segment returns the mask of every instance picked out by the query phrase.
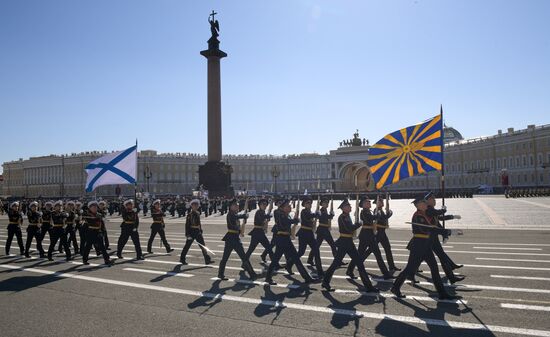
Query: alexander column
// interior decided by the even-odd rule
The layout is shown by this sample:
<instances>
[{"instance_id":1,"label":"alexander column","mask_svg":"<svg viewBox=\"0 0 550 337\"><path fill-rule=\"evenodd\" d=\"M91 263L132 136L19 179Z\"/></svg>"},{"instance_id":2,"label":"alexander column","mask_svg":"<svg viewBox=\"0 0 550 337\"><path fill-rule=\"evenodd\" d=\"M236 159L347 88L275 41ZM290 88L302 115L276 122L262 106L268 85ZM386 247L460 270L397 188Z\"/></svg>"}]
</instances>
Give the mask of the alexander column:
<instances>
[{"instance_id":1,"label":"alexander column","mask_svg":"<svg viewBox=\"0 0 550 337\"><path fill-rule=\"evenodd\" d=\"M216 14L213 10L208 19L210 26L212 35L208 41L208 49L200 52L200 54L207 58L207 82L208 100L207 104L208 116L208 161L203 165L199 166L199 185L209 191L209 196L214 196L233 195L233 190L231 186L231 167L222 161L222 139L221 116L221 95L220 62L221 58L227 57L227 54L219 49L219 24L215 17Z\"/></svg>"}]
</instances>

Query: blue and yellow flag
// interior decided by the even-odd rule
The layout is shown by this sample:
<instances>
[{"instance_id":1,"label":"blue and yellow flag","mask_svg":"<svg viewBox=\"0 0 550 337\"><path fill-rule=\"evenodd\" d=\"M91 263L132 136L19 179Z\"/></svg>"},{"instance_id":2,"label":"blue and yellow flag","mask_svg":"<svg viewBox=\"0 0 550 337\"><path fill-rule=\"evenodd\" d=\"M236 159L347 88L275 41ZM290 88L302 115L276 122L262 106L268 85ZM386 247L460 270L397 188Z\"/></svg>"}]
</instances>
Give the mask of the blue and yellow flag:
<instances>
[{"instance_id":1,"label":"blue and yellow flag","mask_svg":"<svg viewBox=\"0 0 550 337\"><path fill-rule=\"evenodd\" d=\"M376 189L380 189L385 186L416 175L435 170L441 171L443 162L443 138L442 121L441 114L423 123L405 128L399 130L387 135L375 144L369 150L369 157L367 161L372 177L374 178Z\"/></svg>"}]
</instances>

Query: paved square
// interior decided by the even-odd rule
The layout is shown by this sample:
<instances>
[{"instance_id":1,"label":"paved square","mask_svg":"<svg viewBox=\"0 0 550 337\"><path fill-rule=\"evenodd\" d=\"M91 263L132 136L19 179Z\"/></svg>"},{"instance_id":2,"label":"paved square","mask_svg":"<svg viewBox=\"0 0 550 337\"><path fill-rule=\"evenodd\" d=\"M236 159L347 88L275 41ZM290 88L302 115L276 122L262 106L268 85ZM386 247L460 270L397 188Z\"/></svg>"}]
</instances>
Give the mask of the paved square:
<instances>
[{"instance_id":1,"label":"paved square","mask_svg":"<svg viewBox=\"0 0 550 337\"><path fill-rule=\"evenodd\" d=\"M103 267L101 258L92 258L90 266L83 266L79 259L66 263L62 255L56 256L54 262L36 258L28 259L18 256L0 256L0 291L2 336L49 336L60 335L81 336L93 334L103 336L220 336L308 336L347 335L424 336L431 334L450 336L516 336L521 335L550 336L550 286L550 198L506 199L495 195L470 199L447 199L448 212L462 215L462 220L448 222L448 227L464 229L464 236L451 238L443 248L455 261L465 265L458 271L467 277L455 286L447 285L449 290L464 298L452 303L437 300L428 275L422 274L416 287L406 284L402 289L407 299L395 299L389 292L392 283L379 279L379 272L372 255L366 262L367 270L382 289L380 296L359 292L355 281L346 278L343 269L338 269L332 284L337 292L323 293L319 284L301 286L300 278L279 273L275 278L277 286L265 286L262 277L252 283L241 270L238 255L232 255L225 273L231 280L221 282L215 279L224 244L221 238L225 232L225 218L217 215L202 219L206 243L216 254L213 265L205 266L197 245L192 246L187 266L179 265L179 254L184 243L184 218L166 218L167 239L175 251L167 255L159 246L158 236L155 241L155 255L147 255L145 261L134 261L131 241L126 246L123 260L118 259L112 268ZM409 200L391 200L395 216L390 221L389 235L397 265L403 268L408 256L406 245L411 236L409 226L403 223L410 220L412 209ZM119 234L120 216L108 217L109 238L114 249ZM141 217L140 236L143 248L149 235L150 217ZM0 218L0 244L5 245L7 220L5 216ZM324 244L321 251L325 270L331 261L330 248ZM262 271L259 255L263 250L258 247L251 261L258 273ZM250 240L247 236L243 240L246 249ZM337 237L336 226L333 222L333 236ZM12 244L12 253L18 252L17 246Z\"/></svg>"}]
</instances>

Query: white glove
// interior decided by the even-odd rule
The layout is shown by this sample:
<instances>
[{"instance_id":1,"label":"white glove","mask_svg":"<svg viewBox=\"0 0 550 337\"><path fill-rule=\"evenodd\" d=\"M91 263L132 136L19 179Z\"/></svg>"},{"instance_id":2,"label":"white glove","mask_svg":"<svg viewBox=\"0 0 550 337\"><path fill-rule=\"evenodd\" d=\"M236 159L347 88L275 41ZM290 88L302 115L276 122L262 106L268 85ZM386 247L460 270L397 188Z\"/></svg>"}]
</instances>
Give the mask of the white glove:
<instances>
[{"instance_id":1,"label":"white glove","mask_svg":"<svg viewBox=\"0 0 550 337\"><path fill-rule=\"evenodd\" d=\"M443 205L441 209L445 211L447 210L447 206L445 205Z\"/></svg>"},{"instance_id":2,"label":"white glove","mask_svg":"<svg viewBox=\"0 0 550 337\"><path fill-rule=\"evenodd\" d=\"M137 208L133 208L133 211L136 212L137 212Z\"/></svg>"},{"instance_id":3,"label":"white glove","mask_svg":"<svg viewBox=\"0 0 550 337\"><path fill-rule=\"evenodd\" d=\"M44 214L42 212L38 212L39 216L42 216Z\"/></svg>"},{"instance_id":4,"label":"white glove","mask_svg":"<svg viewBox=\"0 0 550 337\"><path fill-rule=\"evenodd\" d=\"M461 219L461 216L459 215L453 215L453 219Z\"/></svg>"},{"instance_id":5,"label":"white glove","mask_svg":"<svg viewBox=\"0 0 550 337\"><path fill-rule=\"evenodd\" d=\"M332 216L336 215L335 214L334 211L331 211L330 214Z\"/></svg>"}]
</instances>

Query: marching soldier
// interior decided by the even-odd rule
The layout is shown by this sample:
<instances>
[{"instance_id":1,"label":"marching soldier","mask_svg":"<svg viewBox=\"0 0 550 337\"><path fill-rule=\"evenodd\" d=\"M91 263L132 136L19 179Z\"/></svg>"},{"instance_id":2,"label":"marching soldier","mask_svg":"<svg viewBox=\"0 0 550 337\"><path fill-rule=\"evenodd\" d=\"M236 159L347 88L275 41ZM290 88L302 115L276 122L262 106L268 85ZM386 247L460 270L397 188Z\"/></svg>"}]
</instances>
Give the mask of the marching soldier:
<instances>
[{"instance_id":1,"label":"marching soldier","mask_svg":"<svg viewBox=\"0 0 550 337\"><path fill-rule=\"evenodd\" d=\"M200 205L200 201L197 199L193 199L191 202L191 209L186 218L185 231L185 235L187 239L185 244L181 252L180 261L183 265L187 265L186 256L189 250L192 243L196 240L200 245L199 245L205 260L205 264L209 264L213 263L205 248L205 244L204 239L202 235L202 226L201 226L199 209Z\"/></svg>"},{"instance_id":2,"label":"marching soldier","mask_svg":"<svg viewBox=\"0 0 550 337\"><path fill-rule=\"evenodd\" d=\"M333 238L330 231L331 225L332 220L334 216L334 212L332 210L329 214L328 209L329 199L321 199L321 207L319 211L318 218L319 223L317 227L316 233L317 237L316 239L318 248L320 248L323 241L326 241L329 245L332 251L333 256L337 255L336 254L336 246ZM307 263L314 266L313 252L311 249L308 258Z\"/></svg>"},{"instance_id":3,"label":"marching soldier","mask_svg":"<svg viewBox=\"0 0 550 337\"><path fill-rule=\"evenodd\" d=\"M103 234L104 234L103 215L98 212L98 201L90 201L88 204L88 210L84 216L84 228L86 228L85 243L82 256L84 265L88 265L88 257L92 246L96 246L97 248L103 256L105 264L110 266L114 263L110 258L105 248Z\"/></svg>"},{"instance_id":4,"label":"marching soldier","mask_svg":"<svg viewBox=\"0 0 550 337\"><path fill-rule=\"evenodd\" d=\"M457 265L444 251L438 236L433 236L433 251L438 257L449 282L454 283L464 280L464 276L456 276L452 270L460 268L463 266L461 265ZM439 220L444 220L461 219L460 215L444 215L447 211L446 207L439 209L435 209L436 201L435 196L431 191L424 197L427 201L427 206L426 215L431 218L433 223L438 227L443 228Z\"/></svg>"},{"instance_id":5,"label":"marching soldier","mask_svg":"<svg viewBox=\"0 0 550 337\"><path fill-rule=\"evenodd\" d=\"M266 210L268 203L268 199L260 199L258 203L259 208L256 212L254 218L254 226L252 230L247 234L251 236L250 244L246 253L246 258L249 260L253 252L259 243L264 247L266 254L270 254L269 255L271 261L273 258L273 253L271 245L266 235L269 220L271 219L271 214L266 214Z\"/></svg>"},{"instance_id":6,"label":"marching soldier","mask_svg":"<svg viewBox=\"0 0 550 337\"><path fill-rule=\"evenodd\" d=\"M66 204L67 209L66 210L68 216L66 220L66 227L65 231L68 239L69 248L72 243L76 256L80 251L76 236L75 220L77 216L77 214L74 209L75 205L74 201L68 201Z\"/></svg>"},{"instance_id":7,"label":"marching soldier","mask_svg":"<svg viewBox=\"0 0 550 337\"><path fill-rule=\"evenodd\" d=\"M138 231L139 221L138 211L134 207L134 201L131 199L124 201L124 208L121 209L122 214L121 233L118 241L117 250L117 257L122 259L122 251L130 236L135 247L135 250L137 255L136 260L144 260L141 249Z\"/></svg>"},{"instance_id":8,"label":"marching soldier","mask_svg":"<svg viewBox=\"0 0 550 337\"><path fill-rule=\"evenodd\" d=\"M164 213L161 209L161 201L157 199L153 202L151 215L153 219L153 222L151 226L151 234L148 242L147 251L148 253L152 253L152 247L153 241L157 233L160 235L162 242L168 254L173 251L166 239L164 228L165 228L164 217Z\"/></svg>"},{"instance_id":9,"label":"marching soldier","mask_svg":"<svg viewBox=\"0 0 550 337\"><path fill-rule=\"evenodd\" d=\"M8 235L5 247L6 256L10 254L9 253L14 234L15 235L19 246L21 255L24 255L25 251L23 244L22 236L21 227L23 220L23 214L19 210L19 202L12 202L9 209L8 213L9 223L7 228L8 230Z\"/></svg>"},{"instance_id":10,"label":"marching soldier","mask_svg":"<svg viewBox=\"0 0 550 337\"><path fill-rule=\"evenodd\" d=\"M98 207L98 212L101 216L102 218L102 229L103 233L104 245L106 250L110 250L109 238L108 237L108 232L106 228L107 205L106 201L103 200L98 203L99 209Z\"/></svg>"},{"instance_id":11,"label":"marching soldier","mask_svg":"<svg viewBox=\"0 0 550 337\"><path fill-rule=\"evenodd\" d=\"M375 256L379 267L385 280L393 278L392 277L383 259L376 240L376 226L374 223L375 218L371 211L371 202L367 197L360 201L360 206L363 208L360 214L360 218L362 222L362 227L359 236L359 241L358 252L361 258L363 264L372 251ZM354 274L355 265L352 261L348 266L346 274L351 278L354 279L356 278Z\"/></svg>"},{"instance_id":12,"label":"marching soldier","mask_svg":"<svg viewBox=\"0 0 550 337\"><path fill-rule=\"evenodd\" d=\"M51 201L47 201L44 205L44 209L42 211L42 216L41 237L41 241L43 241L47 233L50 234L50 232L52 224L51 221L51 217L53 204ZM50 239L51 239L51 235L50 235Z\"/></svg>"},{"instance_id":13,"label":"marching soldier","mask_svg":"<svg viewBox=\"0 0 550 337\"><path fill-rule=\"evenodd\" d=\"M59 200L54 203L54 209L51 215L53 225L50 231L50 243L47 256L49 261L53 261L53 252L59 239L66 255L66 261L71 261L71 253L66 234L65 230L66 220L68 216L68 213L62 211L62 206L63 202Z\"/></svg>"},{"instance_id":14,"label":"marching soldier","mask_svg":"<svg viewBox=\"0 0 550 337\"><path fill-rule=\"evenodd\" d=\"M304 207L300 213L300 228L297 234L299 243L298 258L301 258L304 254L307 246L309 246L314 258L318 277L322 277L324 273L322 267L319 248L314 234L315 228L315 224L314 222L317 217L317 215L311 211L312 201L309 197L302 201L302 206ZM291 269L290 265L287 269Z\"/></svg>"},{"instance_id":15,"label":"marching soldier","mask_svg":"<svg viewBox=\"0 0 550 337\"><path fill-rule=\"evenodd\" d=\"M82 206L82 202L78 201L75 204L75 228L78 233L80 242L80 246L79 254L82 255L83 245L84 247L85 242L84 235L85 230L83 229L82 222L82 217L83 213Z\"/></svg>"},{"instance_id":16,"label":"marching soldier","mask_svg":"<svg viewBox=\"0 0 550 337\"><path fill-rule=\"evenodd\" d=\"M238 214L238 204L236 200L232 200L230 204L229 212L227 216L227 228L228 230L226 234L222 239L225 243L223 256L220 262L218 274L218 278L222 280L228 280L224 274L226 264L233 250L237 252L242 261L242 267L248 272L250 279L255 279L257 275L255 273L250 263L245 254L243 246L239 236L245 236L241 231L241 225L239 219L248 219L248 214Z\"/></svg>"},{"instance_id":17,"label":"marching soldier","mask_svg":"<svg viewBox=\"0 0 550 337\"><path fill-rule=\"evenodd\" d=\"M28 220L29 224L27 228L27 238L25 246L25 256L30 259L30 248L33 238L36 239L36 245L40 255L40 258L44 258L45 254L44 250L42 246L41 223L42 219L41 218L42 212L37 211L38 203L35 201L30 204L30 209L27 215Z\"/></svg>"},{"instance_id":18,"label":"marching soldier","mask_svg":"<svg viewBox=\"0 0 550 337\"><path fill-rule=\"evenodd\" d=\"M345 199L338 208L342 210L342 214L339 216L338 221L340 236L336 242L337 248L337 252L331 265L326 272L322 283L322 287L329 291L333 290L330 285L330 282L335 271L340 265L346 254L351 257L352 264L356 265L358 269L360 277L367 292L380 292L377 288L373 286L371 282L356 248L353 239L353 232L361 226L360 224L353 224L352 219L350 215L351 211L351 206L348 200Z\"/></svg>"},{"instance_id":19,"label":"marching soldier","mask_svg":"<svg viewBox=\"0 0 550 337\"><path fill-rule=\"evenodd\" d=\"M384 212L384 201L379 195L376 202L376 208L374 212L374 215L376 219L375 221L377 229L376 240L381 244L384 249L389 268L391 272L402 270L398 268L395 265L392 252L390 243L386 233L386 229L389 228L389 224L388 219L394 214L389 208L389 199L387 195L386 200L386 208Z\"/></svg>"},{"instance_id":20,"label":"marching soldier","mask_svg":"<svg viewBox=\"0 0 550 337\"><path fill-rule=\"evenodd\" d=\"M426 215L427 203L423 195L417 197L413 202L416 207L416 211L413 215L412 220L412 226L413 236L408 245L410 253L406 267L397 277L391 290L398 298L406 297L401 293L400 289L406 278L413 277L422 261L426 262L430 269L433 283L439 294L439 299L451 300L457 298L448 294L445 289L440 276L438 267L432 249L432 241L434 236L439 235L450 235L451 231L438 227L432 223L432 219Z\"/></svg>"},{"instance_id":21,"label":"marching soldier","mask_svg":"<svg viewBox=\"0 0 550 337\"><path fill-rule=\"evenodd\" d=\"M284 253L287 259L287 264L291 261L296 265L305 282L308 283L314 282L314 280L309 274L298 257L297 252L290 238L291 232L291 226L298 223L300 219L290 219L289 214L292 209L288 200L282 200L280 207L281 212L278 218L276 233L274 233L274 244L276 249L268 269L265 281L273 286L277 283L272 280L272 275L274 271L275 267L279 265L279 261Z\"/></svg>"}]
</instances>

